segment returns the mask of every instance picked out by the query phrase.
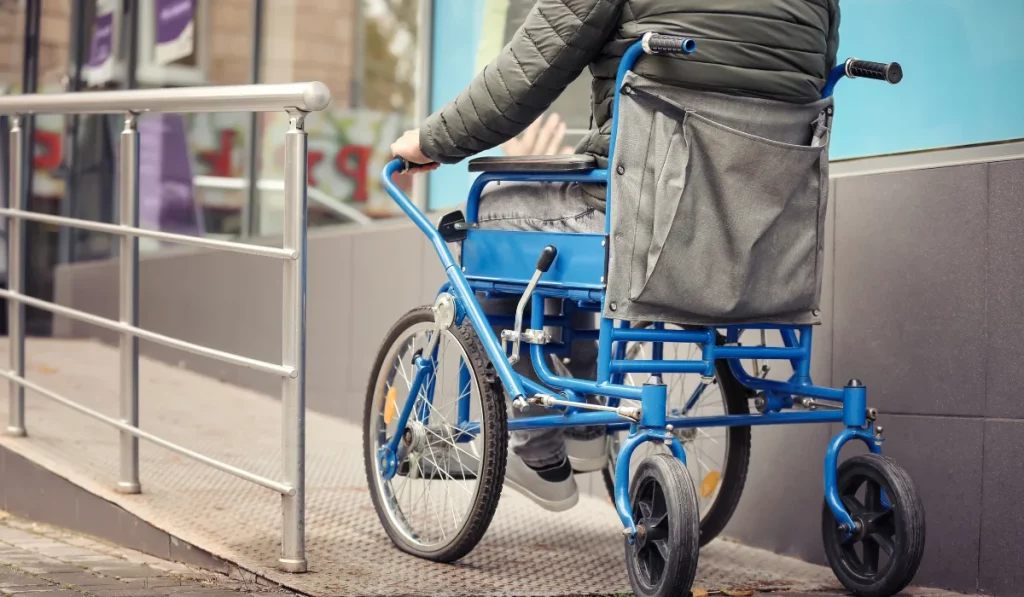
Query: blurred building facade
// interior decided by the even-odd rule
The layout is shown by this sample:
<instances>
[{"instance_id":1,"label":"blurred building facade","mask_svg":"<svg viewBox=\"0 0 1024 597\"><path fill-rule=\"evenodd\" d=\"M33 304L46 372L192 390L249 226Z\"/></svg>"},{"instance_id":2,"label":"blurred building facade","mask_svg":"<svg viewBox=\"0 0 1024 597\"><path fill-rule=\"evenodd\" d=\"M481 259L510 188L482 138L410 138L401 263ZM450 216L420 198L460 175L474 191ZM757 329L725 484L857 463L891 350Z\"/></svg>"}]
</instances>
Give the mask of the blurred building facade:
<instances>
[{"instance_id":1,"label":"blurred building facade","mask_svg":"<svg viewBox=\"0 0 1024 597\"><path fill-rule=\"evenodd\" d=\"M322 81L333 91L331 107L307 121L309 140L310 226L364 223L396 214L377 182L390 142L419 118L426 105L419 101L427 82L422 72L420 22L424 17L418 0L215 0L0 0L0 93L50 93L118 89ZM140 216L145 227L227 238L277 235L282 218L282 156L286 114L221 113L193 115L143 115L140 122L143 161L140 172ZM115 171L119 120L116 116L38 116L29 119L34 156L27 206L43 212L110 222L116 219ZM53 296L53 268L59 263L111 257L116 241L107 235L29 224L28 292L39 297ZM50 318L46 314L30 312L30 329L46 334ZM0 179L6 180L6 150L0 150ZM161 244L142 242L142 251L161 250Z\"/></svg>"}]
</instances>

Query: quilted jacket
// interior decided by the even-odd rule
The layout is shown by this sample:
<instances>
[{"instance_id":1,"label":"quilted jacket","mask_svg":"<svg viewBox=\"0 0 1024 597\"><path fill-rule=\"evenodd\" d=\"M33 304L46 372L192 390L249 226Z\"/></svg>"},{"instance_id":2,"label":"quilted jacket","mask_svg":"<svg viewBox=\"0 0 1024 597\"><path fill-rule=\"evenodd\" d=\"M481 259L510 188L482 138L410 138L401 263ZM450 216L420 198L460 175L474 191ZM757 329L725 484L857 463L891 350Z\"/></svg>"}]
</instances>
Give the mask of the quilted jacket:
<instances>
[{"instance_id":1,"label":"quilted jacket","mask_svg":"<svg viewBox=\"0 0 1024 597\"><path fill-rule=\"evenodd\" d=\"M421 128L421 149L428 158L441 163L454 163L513 138L533 122L586 67L593 76L591 99L592 129L576 148L577 152L595 155L602 166L606 164L615 76L619 61L628 46L648 31L694 37L698 43L697 52L689 56L642 56L634 69L638 74L669 84L695 89L802 103L816 101L836 60L840 14L838 0L539 0L505 49L451 102L426 119Z\"/></svg>"}]
</instances>

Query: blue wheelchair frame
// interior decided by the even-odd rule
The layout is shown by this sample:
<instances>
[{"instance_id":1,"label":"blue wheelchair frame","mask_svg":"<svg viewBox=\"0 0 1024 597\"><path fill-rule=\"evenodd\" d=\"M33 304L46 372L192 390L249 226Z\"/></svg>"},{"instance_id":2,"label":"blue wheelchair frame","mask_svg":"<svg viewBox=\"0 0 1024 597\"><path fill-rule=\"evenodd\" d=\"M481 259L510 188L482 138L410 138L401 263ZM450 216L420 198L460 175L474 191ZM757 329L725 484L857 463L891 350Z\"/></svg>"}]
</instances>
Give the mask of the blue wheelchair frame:
<instances>
[{"instance_id":1,"label":"blue wheelchair frame","mask_svg":"<svg viewBox=\"0 0 1024 597\"><path fill-rule=\"evenodd\" d=\"M628 492L629 461L636 447L647 441L664 442L683 463L687 462L682 445L667 429L809 423L841 423L846 427L828 443L824 465L824 496L838 523L852 530L855 525L839 497L836 481L839 451L850 439L862 440L873 453L881 453L881 440L867 414L865 386L853 381L841 390L813 385L810 376L812 326L772 324L718 326L692 330L667 330L657 322L650 329L632 329L628 322L606 318L605 272L611 217L606 218L605 235L468 229L462 250L462 267L457 264L440 232L391 179L408 166L399 158L387 164L382 176L384 188L431 241L449 280L439 291L455 298L455 324L468 317L512 401L535 395L552 395L552 387L569 403L584 404L583 395L607 396L609 407L616 407L621 399L641 401L640 419L634 423L613 411L584 411L566 404L564 413L509 420L509 430L596 425L606 426L610 432L629 429L629 436L621 445L615 472L615 506L628 538L636 534ZM715 361L725 359L737 380L748 389L764 392L766 403L764 414L682 417L666 415L667 389L662 383L635 387L623 383L626 373L697 373L708 379L715 375ZM534 271L533 264L547 245L557 246L557 258L532 293L530 328L561 327L562 343L528 346L541 385L515 372L491 325L510 326L509 316L486 316L474 295L523 295ZM607 212L611 212L611 173L608 168L566 173L484 172L473 183L467 204L466 223L476 223L480 194L487 184L507 181L606 183L609 190ZM565 354L572 340L598 340L598 371L596 381L559 377L547 366L545 354ZM788 381L775 381L752 376L743 369L740 359L788 360L795 371ZM624 78L645 49L639 40L625 52L617 72L609 160L614 156L621 90ZM398 444L416 401L409 399L400 413L397 432L381 450L382 470L387 478L395 474ZM739 335L746 330L778 330L784 347L738 346ZM702 346L701 360L663 360L664 343L690 343ZM793 395L842 403L842 409L799 412L780 412L794 405ZM568 325L568 315L575 309L602 313L599 330L576 330ZM460 441L468 441L480 430L480 423L469 421L469 392L459 402ZM435 360L419 355L409 395L417 396ZM626 342L653 342L651 360L625 360ZM846 71L844 64L834 67L821 97L829 97ZM562 314L544 315L545 298L562 299ZM471 383L466 363L461 364L460 391ZM700 384L684 409L689 410L706 386ZM725 345L718 344L717 329L725 329Z\"/></svg>"}]
</instances>

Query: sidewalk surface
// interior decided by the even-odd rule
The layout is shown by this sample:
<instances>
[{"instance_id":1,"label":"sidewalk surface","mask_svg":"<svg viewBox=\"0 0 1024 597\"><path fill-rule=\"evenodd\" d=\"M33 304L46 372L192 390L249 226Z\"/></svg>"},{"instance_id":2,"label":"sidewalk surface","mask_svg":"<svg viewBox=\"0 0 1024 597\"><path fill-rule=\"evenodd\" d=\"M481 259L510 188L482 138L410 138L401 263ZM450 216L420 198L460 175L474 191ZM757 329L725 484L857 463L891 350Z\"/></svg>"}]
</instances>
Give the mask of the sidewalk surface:
<instances>
[{"instance_id":1,"label":"sidewalk surface","mask_svg":"<svg viewBox=\"0 0 1024 597\"><path fill-rule=\"evenodd\" d=\"M167 561L57 528L14 518L0 510L0 596L9 597L302 597L238 568L229 576ZM695 586L693 597L719 595L742 597L771 595L775 597L837 597L840 593L834 590L794 593L771 587L756 591L725 591ZM949 597L956 594L932 589L911 589L901 594L906 597ZM624 593L608 597L628 597Z\"/></svg>"},{"instance_id":2,"label":"sidewalk surface","mask_svg":"<svg viewBox=\"0 0 1024 597\"><path fill-rule=\"evenodd\" d=\"M0 511L0 595L24 597L236 597L251 595L270 597L296 595L248 574L236 573L231 577L195 569L73 534L56 528L15 519Z\"/></svg>"},{"instance_id":3,"label":"sidewalk surface","mask_svg":"<svg viewBox=\"0 0 1024 597\"><path fill-rule=\"evenodd\" d=\"M119 435L113 429L31 392L26 400L27 438L0 436L0 446L122 510L123 514L252 573L307 596L332 597L357 595L434 597L624 595L630 592L623 559L621 525L608 498L582 495L578 505L565 513L548 513L514 491L504 492L488 532L472 553L455 565L442 565L404 555L390 543L373 509L364 474L361 427L314 411L307 412L306 521L307 574L286 574L276 567L281 547L281 498L277 494L143 441L140 449L141 495L117 493ZM149 432L262 476L281 479L281 404L271 398L144 357L140 362L141 426ZM167 595L201 591L254 592L262 588L241 578L234 584L181 569L165 570L153 560L126 561L112 551L51 534L37 535L13 522L0 525L1 594L22 581L21 594L39 586L55 595L74 593L96 597ZM829 568L721 539L701 550L696 587L715 591L756 589L776 595L844 594ZM118 350L92 342L28 339L25 370L30 380L99 412L116 413L119 390ZM108 524L87 508L65 513L70 528L93 529ZM39 499L10 479L2 479L10 501L17 490L21 500ZM0 420L5 420L7 384L0 384ZM956 594L913 589L907 595L952 596ZM164 558L175 558L169 550L150 552ZM6 343L0 343L0 362L6 357Z\"/></svg>"}]
</instances>

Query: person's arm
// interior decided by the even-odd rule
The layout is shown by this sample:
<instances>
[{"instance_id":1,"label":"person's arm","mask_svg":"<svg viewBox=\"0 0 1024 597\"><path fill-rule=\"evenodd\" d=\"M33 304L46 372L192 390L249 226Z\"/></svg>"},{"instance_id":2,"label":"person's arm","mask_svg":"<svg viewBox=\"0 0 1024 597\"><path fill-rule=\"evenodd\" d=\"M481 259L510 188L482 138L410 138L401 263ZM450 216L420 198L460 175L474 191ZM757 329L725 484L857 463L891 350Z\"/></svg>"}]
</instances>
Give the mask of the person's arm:
<instances>
[{"instance_id":1,"label":"person's arm","mask_svg":"<svg viewBox=\"0 0 1024 597\"><path fill-rule=\"evenodd\" d=\"M596 56L616 27L624 0L539 0L511 41L454 100L426 119L418 134L421 153L434 162L450 164L499 145L515 137L540 116Z\"/></svg>"},{"instance_id":2,"label":"person's arm","mask_svg":"<svg viewBox=\"0 0 1024 597\"><path fill-rule=\"evenodd\" d=\"M839 0L831 0L829 4L829 8L830 26L827 39L826 66L829 69L833 68L836 64L839 41L839 29L841 18ZM828 75L826 72L826 79Z\"/></svg>"}]
</instances>

